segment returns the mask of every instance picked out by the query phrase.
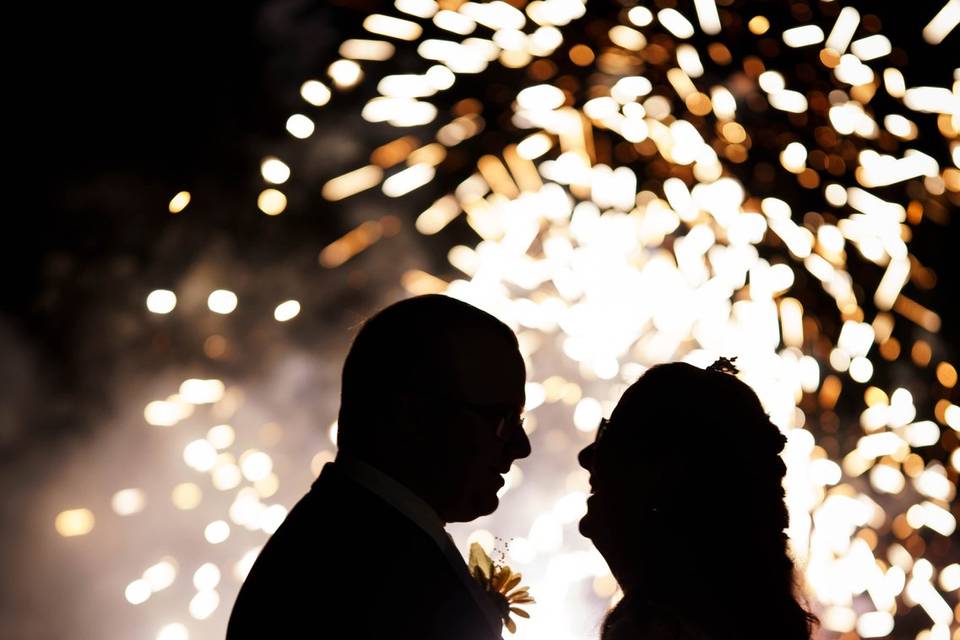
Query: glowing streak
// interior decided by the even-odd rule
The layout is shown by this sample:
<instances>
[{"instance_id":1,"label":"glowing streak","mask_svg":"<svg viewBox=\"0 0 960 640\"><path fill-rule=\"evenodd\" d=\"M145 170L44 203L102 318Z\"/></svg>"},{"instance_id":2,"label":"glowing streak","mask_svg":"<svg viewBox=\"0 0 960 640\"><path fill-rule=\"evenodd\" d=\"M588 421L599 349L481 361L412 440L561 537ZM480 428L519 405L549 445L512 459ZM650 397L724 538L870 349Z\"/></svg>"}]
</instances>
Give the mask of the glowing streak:
<instances>
[{"instance_id":1,"label":"glowing streak","mask_svg":"<svg viewBox=\"0 0 960 640\"><path fill-rule=\"evenodd\" d=\"M820 27L816 25L803 25L805 26L795 27L784 31L783 35L783 39L786 44L791 47L796 48L812 45L823 41L824 37L824 33Z\"/></svg>"},{"instance_id":2,"label":"glowing streak","mask_svg":"<svg viewBox=\"0 0 960 640\"><path fill-rule=\"evenodd\" d=\"M410 74L401 74L397 75L389 75L380 80L376 89L384 96L398 98L415 98L431 96L436 93L436 89L426 75Z\"/></svg>"},{"instance_id":3,"label":"glowing streak","mask_svg":"<svg viewBox=\"0 0 960 640\"><path fill-rule=\"evenodd\" d=\"M678 68L674 68L667 71L667 78L678 94L681 98L685 98L690 95L696 92L696 88L692 81L682 69Z\"/></svg>"},{"instance_id":4,"label":"glowing streak","mask_svg":"<svg viewBox=\"0 0 960 640\"><path fill-rule=\"evenodd\" d=\"M769 101L772 106L777 109L793 113L802 113L806 111L808 105L806 97L800 92L789 90L784 90L769 95Z\"/></svg>"},{"instance_id":5,"label":"glowing streak","mask_svg":"<svg viewBox=\"0 0 960 640\"><path fill-rule=\"evenodd\" d=\"M526 88L520 91L517 95L517 101L521 108L534 110L541 109L545 109L549 110L556 109L563 105L565 100L565 96L562 90L552 85L543 84Z\"/></svg>"},{"instance_id":6,"label":"glowing streak","mask_svg":"<svg viewBox=\"0 0 960 640\"><path fill-rule=\"evenodd\" d=\"M422 28L416 23L411 21L380 14L373 14L366 17L363 22L363 28L372 33L397 39L411 41L419 38L422 32Z\"/></svg>"},{"instance_id":7,"label":"glowing streak","mask_svg":"<svg viewBox=\"0 0 960 640\"><path fill-rule=\"evenodd\" d=\"M171 199L168 205L168 209L170 213L177 214L184 210L191 200L191 194L187 191L180 191Z\"/></svg>"},{"instance_id":8,"label":"glowing streak","mask_svg":"<svg viewBox=\"0 0 960 640\"><path fill-rule=\"evenodd\" d=\"M910 264L908 260L903 259L901 260L894 260L890 262L878 286L874 296L874 302L878 309L887 310L893 308L902 288L906 283L909 277L910 269Z\"/></svg>"},{"instance_id":9,"label":"glowing streak","mask_svg":"<svg viewBox=\"0 0 960 640\"><path fill-rule=\"evenodd\" d=\"M453 195L446 195L435 202L427 209L420 214L415 222L415 226L417 230L425 235L432 235L437 233L449 224L459 214L461 209L457 200Z\"/></svg>"},{"instance_id":10,"label":"glowing streak","mask_svg":"<svg viewBox=\"0 0 960 640\"><path fill-rule=\"evenodd\" d=\"M939 331L941 326L941 320L939 315L923 306L915 301L901 294L897 299L893 307L895 311L931 333L935 333Z\"/></svg>"},{"instance_id":11,"label":"glowing streak","mask_svg":"<svg viewBox=\"0 0 960 640\"><path fill-rule=\"evenodd\" d=\"M434 167L440 164L446 157L447 153L445 147L438 143L431 143L412 151L406 161L409 165L424 164Z\"/></svg>"},{"instance_id":12,"label":"glowing streak","mask_svg":"<svg viewBox=\"0 0 960 640\"><path fill-rule=\"evenodd\" d=\"M434 120L437 114L437 108L431 103L406 97L395 97L381 96L370 99L362 110L361 115L364 119L370 122L385 122L398 127L410 127L426 124ZM429 90L431 94L435 91L430 86Z\"/></svg>"},{"instance_id":13,"label":"glowing streak","mask_svg":"<svg viewBox=\"0 0 960 640\"><path fill-rule=\"evenodd\" d=\"M353 195L377 185L381 181L383 173L380 167L373 165L368 165L330 180L324 184L321 193L326 200L337 201Z\"/></svg>"},{"instance_id":14,"label":"glowing streak","mask_svg":"<svg viewBox=\"0 0 960 640\"><path fill-rule=\"evenodd\" d=\"M498 193L512 199L519 195L519 191L517 187L503 163L496 156L490 155L485 155L480 158L477 163L478 169L481 175L494 192Z\"/></svg>"},{"instance_id":15,"label":"glowing streak","mask_svg":"<svg viewBox=\"0 0 960 640\"><path fill-rule=\"evenodd\" d=\"M700 25L703 32L709 35L715 35L720 33L722 27L719 16L715 0L696 0L694 2Z\"/></svg>"},{"instance_id":16,"label":"glowing streak","mask_svg":"<svg viewBox=\"0 0 960 640\"><path fill-rule=\"evenodd\" d=\"M941 43L946 36L960 23L960 0L949 0L944 6L924 28L922 34L924 39L929 43L935 45Z\"/></svg>"},{"instance_id":17,"label":"glowing streak","mask_svg":"<svg viewBox=\"0 0 960 640\"><path fill-rule=\"evenodd\" d=\"M63 511L56 516L55 523L55 527L57 531L61 536L68 537L81 536L89 533L94 529L95 519L93 513L88 509L82 508Z\"/></svg>"},{"instance_id":18,"label":"glowing streak","mask_svg":"<svg viewBox=\"0 0 960 640\"><path fill-rule=\"evenodd\" d=\"M405 272L401 279L401 283L404 288L413 295L423 295L433 293L442 293L447 289L448 283L432 275L422 271L416 270Z\"/></svg>"},{"instance_id":19,"label":"glowing streak","mask_svg":"<svg viewBox=\"0 0 960 640\"><path fill-rule=\"evenodd\" d=\"M520 30L525 26L526 20L524 15L520 10L501 0L494 0L493 2L483 3L466 3L461 5L459 10L477 22L496 31L501 30Z\"/></svg>"},{"instance_id":20,"label":"glowing streak","mask_svg":"<svg viewBox=\"0 0 960 640\"><path fill-rule=\"evenodd\" d=\"M476 27L476 22L472 19L465 15L456 11L444 9L433 16L433 21L436 26L442 29L461 35L467 35L473 32Z\"/></svg>"},{"instance_id":21,"label":"glowing streak","mask_svg":"<svg viewBox=\"0 0 960 640\"><path fill-rule=\"evenodd\" d=\"M391 176L383 181L382 190L384 194L390 197L399 197L408 193L430 182L433 178L435 174L435 170L433 166L421 163L409 167Z\"/></svg>"},{"instance_id":22,"label":"glowing streak","mask_svg":"<svg viewBox=\"0 0 960 640\"><path fill-rule=\"evenodd\" d=\"M960 97L944 87L915 87L905 91L904 104L909 108L920 112L931 113L954 114L960 112Z\"/></svg>"},{"instance_id":23,"label":"glowing streak","mask_svg":"<svg viewBox=\"0 0 960 640\"><path fill-rule=\"evenodd\" d=\"M734 118L736 114L736 101L732 94L725 87L719 86L711 88L711 99L714 111L718 119L725 120L730 120Z\"/></svg>"},{"instance_id":24,"label":"glowing streak","mask_svg":"<svg viewBox=\"0 0 960 640\"><path fill-rule=\"evenodd\" d=\"M884 83L887 91L892 97L899 98L904 97L906 90L905 81L903 75L898 69L892 68L886 68L883 75Z\"/></svg>"},{"instance_id":25,"label":"glowing streak","mask_svg":"<svg viewBox=\"0 0 960 640\"><path fill-rule=\"evenodd\" d=\"M395 49L394 45L385 41L362 39L350 39L343 42L339 49L339 53L342 57L354 60L383 61L389 59L394 55Z\"/></svg>"},{"instance_id":26,"label":"glowing streak","mask_svg":"<svg viewBox=\"0 0 960 640\"><path fill-rule=\"evenodd\" d=\"M277 321L282 322L288 321L295 317L299 314L301 307L299 302L295 300L289 300L278 305L274 311L274 316Z\"/></svg>"},{"instance_id":27,"label":"glowing streak","mask_svg":"<svg viewBox=\"0 0 960 640\"><path fill-rule=\"evenodd\" d=\"M382 235L382 229L380 223L373 221L367 221L324 248L319 257L320 264L327 268L334 268L341 265L379 240Z\"/></svg>"},{"instance_id":28,"label":"glowing streak","mask_svg":"<svg viewBox=\"0 0 960 640\"><path fill-rule=\"evenodd\" d=\"M845 7L840 12L836 22L825 42L825 46L830 49L841 55L845 52L860 22L860 15L858 11L852 7Z\"/></svg>"},{"instance_id":29,"label":"glowing streak","mask_svg":"<svg viewBox=\"0 0 960 640\"><path fill-rule=\"evenodd\" d=\"M535 133L522 140L517 146L517 153L522 157L529 160L533 160L542 156L550 150L553 144L552 138L544 133Z\"/></svg>"},{"instance_id":30,"label":"glowing streak","mask_svg":"<svg viewBox=\"0 0 960 640\"><path fill-rule=\"evenodd\" d=\"M543 184L535 165L527 158L519 154L517 145L509 145L503 149L503 157L515 181L521 192L526 192L530 193L537 192L542 188Z\"/></svg>"},{"instance_id":31,"label":"glowing streak","mask_svg":"<svg viewBox=\"0 0 960 640\"><path fill-rule=\"evenodd\" d=\"M881 34L876 34L871 36L854 41L850 46L852 53L864 61L875 59L887 55L893 50L889 39Z\"/></svg>"},{"instance_id":32,"label":"glowing streak","mask_svg":"<svg viewBox=\"0 0 960 640\"><path fill-rule=\"evenodd\" d=\"M780 303L780 316L782 328L783 343L787 346L799 348L803 346L803 325L802 320L803 308L800 302L792 298L784 298Z\"/></svg>"},{"instance_id":33,"label":"glowing streak","mask_svg":"<svg viewBox=\"0 0 960 640\"><path fill-rule=\"evenodd\" d=\"M696 49L690 45L686 44L682 44L677 47L677 57L678 63L685 73L692 78L700 77L704 74L704 69L698 53Z\"/></svg>"},{"instance_id":34,"label":"glowing streak","mask_svg":"<svg viewBox=\"0 0 960 640\"><path fill-rule=\"evenodd\" d=\"M675 36L682 39L688 39L694 35L694 30L693 26L685 16L675 9L667 8L659 11L657 16L662 25L671 33Z\"/></svg>"},{"instance_id":35,"label":"glowing streak","mask_svg":"<svg viewBox=\"0 0 960 640\"><path fill-rule=\"evenodd\" d=\"M891 156L865 152L861 153L861 167L858 171L858 180L863 186L872 188L886 186L921 176L936 176L939 172L939 166L934 158L921 152L908 150L906 155L902 158L895 158Z\"/></svg>"},{"instance_id":36,"label":"glowing streak","mask_svg":"<svg viewBox=\"0 0 960 640\"><path fill-rule=\"evenodd\" d=\"M435 0L396 0L394 4L397 9L402 12L417 17L427 19L433 16L437 11L439 7Z\"/></svg>"},{"instance_id":37,"label":"glowing streak","mask_svg":"<svg viewBox=\"0 0 960 640\"><path fill-rule=\"evenodd\" d=\"M646 38L638 31L632 28L622 25L617 25L610 29L609 36L613 43L625 49L636 51L643 49L646 45Z\"/></svg>"}]
</instances>

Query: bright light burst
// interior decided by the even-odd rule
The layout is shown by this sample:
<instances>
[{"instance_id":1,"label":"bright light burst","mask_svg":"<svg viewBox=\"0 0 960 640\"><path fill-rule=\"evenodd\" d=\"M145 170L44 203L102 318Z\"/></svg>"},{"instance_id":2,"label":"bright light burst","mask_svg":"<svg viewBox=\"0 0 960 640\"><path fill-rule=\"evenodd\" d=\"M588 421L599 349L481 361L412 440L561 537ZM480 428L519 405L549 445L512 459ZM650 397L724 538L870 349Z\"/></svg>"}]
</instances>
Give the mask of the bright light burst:
<instances>
[{"instance_id":1,"label":"bright light burst","mask_svg":"<svg viewBox=\"0 0 960 640\"><path fill-rule=\"evenodd\" d=\"M703 365L724 354L737 354L745 380L756 389L773 420L786 434L792 545L826 630L875 638L892 632L914 605L925 611L930 637L945 637L956 616L932 581L937 572L925 547L955 533L953 468L913 451L938 444L948 421L947 384L918 401L884 368L901 357L897 333L915 339L909 356L921 369L930 363L940 316L903 293L922 265L909 251L911 228L925 216L942 219L960 187L956 137L960 126L960 77L947 87L909 87L901 56L873 17L833 4L802 5L796 20L734 12L706 0L687 10L620 10L602 34L581 2L483 3L396 3L403 20L430 20L450 35L419 40L415 50L424 60L424 74L383 75L363 117L401 127L433 122L438 143L453 148L508 116L513 143L476 159L476 171L417 218L417 230L435 235L462 213L481 241L452 248L449 261L464 276L447 284L425 273L407 274L410 292L445 291L491 311L518 329L532 363L555 363L559 354L577 364L582 383L599 392L577 402L571 422L587 431L624 386L655 362L680 359ZM446 119L429 102L436 92L427 72L437 62L466 83L493 63L529 70L510 103L459 103ZM407 178L422 167L411 160L382 174L385 194L401 195L431 180ZM955 21L949 3L924 32L928 41L941 42ZM331 201L371 188L348 174L337 178ZM919 136L917 122L933 113L939 135ZM551 524L540 517L528 538L550 539ZM568 58L591 73L566 74ZM531 638L545 633L535 617L528 625ZM400 34L372 32L412 41L415 28ZM369 82L376 82L377 67L364 66ZM847 422L859 403L860 425Z\"/></svg>"},{"instance_id":2,"label":"bright light burst","mask_svg":"<svg viewBox=\"0 0 960 640\"><path fill-rule=\"evenodd\" d=\"M937 338L941 317L906 293L932 288L934 278L909 249L912 233L925 217L943 223L960 192L960 71L942 80L950 86L913 86L899 45L880 32L879 20L838 3L801 3L761 16L746 3L705 0L664 9L588 7L580 0L540 0L528 3L397 0L394 11L367 16L368 39L346 40L326 70L335 91L366 83L378 91L361 109L365 120L402 133L374 150L368 163L328 179L321 192L329 202L351 198L379 186L385 196L397 199L433 183L454 148L472 152L493 128L506 145L475 154L469 174L416 218L416 230L433 236L462 216L480 241L450 248L450 264L463 275L450 282L422 271L407 272L402 283L412 293L442 291L487 309L517 329L529 367L530 431L540 411L563 411L567 422L544 422L537 444L570 461L564 477L542 491L527 533L513 541L511 560L528 566L538 603L531 620L519 622L519 638L572 638L570 596L581 583L606 603L616 600L616 586L600 557L567 540L583 510L583 474L575 468L573 434L590 433L627 384L652 364L676 359L704 366L720 355L737 355L739 368L789 442L784 452L792 547L827 637L911 637L948 640L959 619L957 551L946 544L956 533L956 480L960 465L960 410L949 398L958 376ZM209 475L214 489L236 493L228 513L232 525L268 534L286 517L286 506L265 503L278 484L272 456L260 450L233 450L233 428L220 424L181 450L186 466ZM397 231L397 217L366 220L322 250L319 264L333 270ZM144 416L151 425L173 427L204 402L228 403L223 384L205 397L193 380L190 389L147 405ZM442 96L459 83L474 84L494 64L514 71L511 95L499 100L460 99L448 109ZM219 605L220 568L207 562L193 575L197 593L183 613L205 620ZM165 559L127 587L126 600L138 605L176 576L176 565ZM957 2L951 0L939 12L932 10L923 38L937 46L957 24ZM91 512L73 509L57 520L61 535L83 535L94 526ZM318 109L337 98L326 84L310 79L299 90L308 104ZM414 53L423 64L418 72L399 74L381 65L397 52ZM232 526L222 519L197 523L210 545L226 543ZM184 482L171 497L178 509L194 509L203 497L199 486ZM298 139L310 138L317 115L293 114L286 127ZM268 185L287 182L291 168L272 157L261 168ZM269 216L285 210L284 194L266 187L257 204ZM142 509L142 497L127 490L114 499L118 514ZM237 296L219 290L209 309L230 314ZM230 568L241 581L258 551L250 548ZM495 515L469 536L480 541L498 526ZM523 470L514 467L503 492L522 484ZM310 463L314 474L333 454L322 450ZM157 637L186 637L178 622ZM297 315L279 307L277 321Z\"/></svg>"}]
</instances>

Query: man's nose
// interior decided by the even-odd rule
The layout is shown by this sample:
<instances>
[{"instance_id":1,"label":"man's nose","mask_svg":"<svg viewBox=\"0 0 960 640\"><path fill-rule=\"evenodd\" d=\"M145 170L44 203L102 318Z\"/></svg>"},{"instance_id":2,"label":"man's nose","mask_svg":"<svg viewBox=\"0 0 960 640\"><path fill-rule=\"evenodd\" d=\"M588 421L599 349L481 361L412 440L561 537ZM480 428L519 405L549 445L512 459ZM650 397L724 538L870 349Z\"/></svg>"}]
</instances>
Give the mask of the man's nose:
<instances>
[{"instance_id":1,"label":"man's nose","mask_svg":"<svg viewBox=\"0 0 960 640\"><path fill-rule=\"evenodd\" d=\"M514 435L511 440L513 459L520 459L528 457L531 453L531 444L528 436L522 425L519 425L514 431Z\"/></svg>"}]
</instances>

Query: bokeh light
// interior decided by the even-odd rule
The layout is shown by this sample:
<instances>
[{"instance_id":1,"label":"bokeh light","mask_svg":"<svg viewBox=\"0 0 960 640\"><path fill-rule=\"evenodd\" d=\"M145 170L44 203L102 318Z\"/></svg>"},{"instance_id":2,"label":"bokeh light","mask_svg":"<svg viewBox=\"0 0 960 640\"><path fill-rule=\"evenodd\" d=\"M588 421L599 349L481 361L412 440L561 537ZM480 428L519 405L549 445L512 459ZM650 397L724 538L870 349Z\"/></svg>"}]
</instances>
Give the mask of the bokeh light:
<instances>
[{"instance_id":1,"label":"bokeh light","mask_svg":"<svg viewBox=\"0 0 960 640\"><path fill-rule=\"evenodd\" d=\"M113 395L131 400L105 450L148 453L116 456L86 484L65 481L44 517L47 532L76 557L94 557L74 544L99 545L113 599L142 618L142 634L167 640L220 637L233 599L263 544L336 451L335 371L360 313L353 307L342 316L316 309L320 297L333 308L364 294L370 309L404 294L443 292L488 310L516 330L529 373L527 423L535 453L508 473L498 513L449 528L460 546L512 538L507 556L523 573L539 603L519 625L517 639L595 638L601 614L621 595L608 567L576 530L588 488L574 457L629 383L658 361L683 360L703 367L719 355L736 355L743 375L785 436L791 547L801 569L801 585L829 640L881 637L955 640L960 619L956 483L960 466L956 354L931 293L951 285L917 248L948 224L960 196L960 82L948 53L960 13L956 1L914 8L928 20L921 34L907 34L862 7L833 2L755 3L725 0L631 6L571 0L522 3L399 0L363 14L308 75L292 79L279 121L263 128L286 133L273 149L258 148L249 168L251 218L314 242L311 281L298 281L279 268L232 274L224 247L210 246L208 259L182 277L147 280L177 289L135 292L137 315L123 321L157 328L150 340L116 339L149 363L149 382ZM183 213L192 196L175 185L154 197L154 210ZM133 553L116 553L116 540L151 537ZM308 322L329 331L302 351ZM907 50L907 35L929 43L924 51ZM165 219L181 224L201 214L195 210ZM747 559L724 559L731 571Z\"/></svg>"},{"instance_id":2,"label":"bokeh light","mask_svg":"<svg viewBox=\"0 0 960 640\"><path fill-rule=\"evenodd\" d=\"M167 314L173 311L176 305L177 301L175 293L171 291L162 289L152 291L147 297L146 302L148 310L157 314Z\"/></svg>"},{"instance_id":3,"label":"bokeh light","mask_svg":"<svg viewBox=\"0 0 960 640\"><path fill-rule=\"evenodd\" d=\"M238 302L238 298L236 294L228 290L219 289L210 293L207 300L208 309L216 313L225 315L231 313L236 309Z\"/></svg>"}]
</instances>

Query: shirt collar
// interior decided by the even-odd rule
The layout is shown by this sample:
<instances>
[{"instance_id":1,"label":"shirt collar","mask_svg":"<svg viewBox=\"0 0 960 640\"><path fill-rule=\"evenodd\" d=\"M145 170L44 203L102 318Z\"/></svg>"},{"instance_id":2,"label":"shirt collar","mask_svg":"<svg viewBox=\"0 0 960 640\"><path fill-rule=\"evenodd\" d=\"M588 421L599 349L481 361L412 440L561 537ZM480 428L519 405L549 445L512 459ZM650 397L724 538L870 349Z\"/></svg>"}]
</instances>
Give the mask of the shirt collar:
<instances>
[{"instance_id":1,"label":"shirt collar","mask_svg":"<svg viewBox=\"0 0 960 640\"><path fill-rule=\"evenodd\" d=\"M337 468L356 482L385 500L425 532L442 548L447 537L443 522L437 513L422 499L401 483L369 464L355 457L341 452L337 456L335 463Z\"/></svg>"},{"instance_id":2,"label":"shirt collar","mask_svg":"<svg viewBox=\"0 0 960 640\"><path fill-rule=\"evenodd\" d=\"M482 591L471 575L451 536L445 530L444 523L434 509L404 485L373 466L353 456L339 452L334 463L338 470L391 505L430 536L441 550L477 603L499 638L502 622L498 613L489 599Z\"/></svg>"}]
</instances>

